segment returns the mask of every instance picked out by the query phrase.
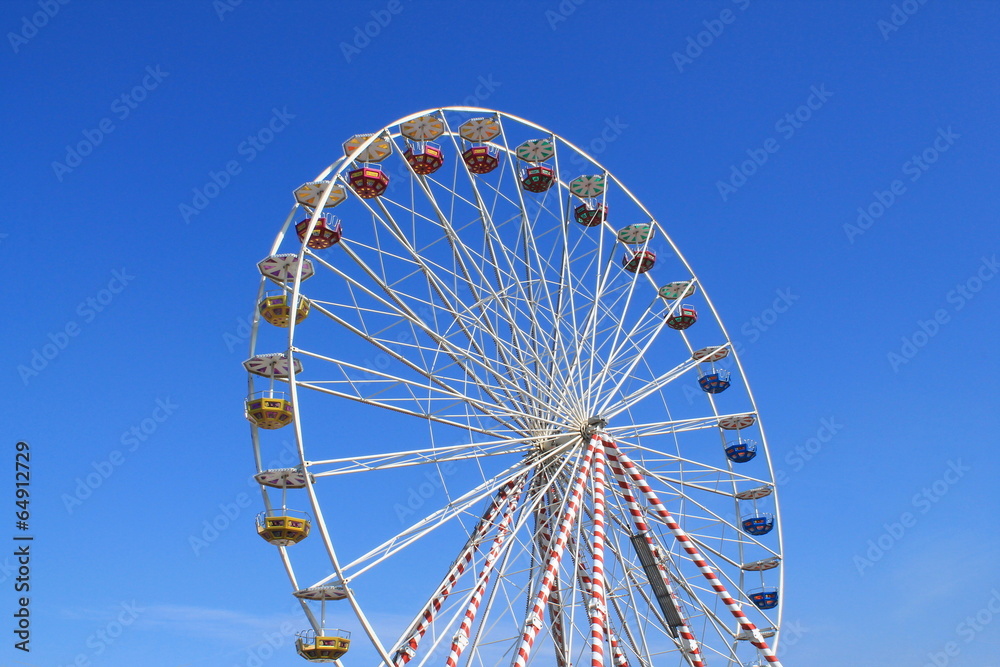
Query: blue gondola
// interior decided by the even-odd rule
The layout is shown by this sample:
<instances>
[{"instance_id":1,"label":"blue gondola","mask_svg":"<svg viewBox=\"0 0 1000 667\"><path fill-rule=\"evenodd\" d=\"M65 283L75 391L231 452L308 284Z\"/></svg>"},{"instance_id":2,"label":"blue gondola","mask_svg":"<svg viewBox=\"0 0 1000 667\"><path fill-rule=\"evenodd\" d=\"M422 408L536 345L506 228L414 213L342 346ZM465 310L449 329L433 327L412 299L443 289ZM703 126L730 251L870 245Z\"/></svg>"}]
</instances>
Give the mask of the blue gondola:
<instances>
[{"instance_id":1,"label":"blue gondola","mask_svg":"<svg viewBox=\"0 0 1000 667\"><path fill-rule=\"evenodd\" d=\"M775 588L762 588L749 593L749 597L752 603L760 609L766 610L775 608L778 604L778 590Z\"/></svg>"},{"instance_id":2,"label":"blue gondola","mask_svg":"<svg viewBox=\"0 0 1000 667\"><path fill-rule=\"evenodd\" d=\"M726 370L713 370L712 372L704 373L699 377L699 383L701 387L705 392L715 394L723 392L731 385L730 378L730 372Z\"/></svg>"},{"instance_id":3,"label":"blue gondola","mask_svg":"<svg viewBox=\"0 0 1000 667\"><path fill-rule=\"evenodd\" d=\"M757 445L755 441L751 440L737 440L726 443L725 452L727 457L735 463L745 463L753 459L756 455Z\"/></svg>"},{"instance_id":4,"label":"blue gondola","mask_svg":"<svg viewBox=\"0 0 1000 667\"><path fill-rule=\"evenodd\" d=\"M744 517L742 521L742 526L744 531L751 535L760 536L767 534L774 528L774 517L769 514L761 514L759 515L749 515Z\"/></svg>"}]
</instances>

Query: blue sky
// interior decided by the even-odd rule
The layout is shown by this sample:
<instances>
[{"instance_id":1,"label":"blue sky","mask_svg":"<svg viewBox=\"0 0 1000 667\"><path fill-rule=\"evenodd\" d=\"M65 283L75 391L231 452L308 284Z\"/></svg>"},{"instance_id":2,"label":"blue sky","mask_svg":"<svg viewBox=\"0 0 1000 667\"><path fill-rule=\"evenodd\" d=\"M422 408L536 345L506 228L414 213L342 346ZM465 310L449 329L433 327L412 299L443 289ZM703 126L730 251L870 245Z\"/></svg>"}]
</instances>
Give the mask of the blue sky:
<instances>
[{"instance_id":1,"label":"blue sky","mask_svg":"<svg viewBox=\"0 0 1000 667\"><path fill-rule=\"evenodd\" d=\"M1 664L51 665L295 665L287 636L304 625L275 554L252 533L259 502L241 401L245 390L246 320L257 292L257 268L287 212L289 191L339 157L341 141L422 109L463 103L509 111L549 128L595 155L660 218L710 291L742 358L766 423L782 499L785 552L785 665L839 665L998 665L1000 593L996 443L998 359L990 341L1000 321L997 131L1000 6L990 2L600 2L423 3L193 2L8 2L0 5L5 216L0 223L0 255L8 268L5 387L7 457L19 439L31 444L31 654L13 650L14 558L0 556ZM373 14L392 17L367 42L357 37ZM6 482L7 534L13 536L13 462Z\"/></svg>"}]
</instances>

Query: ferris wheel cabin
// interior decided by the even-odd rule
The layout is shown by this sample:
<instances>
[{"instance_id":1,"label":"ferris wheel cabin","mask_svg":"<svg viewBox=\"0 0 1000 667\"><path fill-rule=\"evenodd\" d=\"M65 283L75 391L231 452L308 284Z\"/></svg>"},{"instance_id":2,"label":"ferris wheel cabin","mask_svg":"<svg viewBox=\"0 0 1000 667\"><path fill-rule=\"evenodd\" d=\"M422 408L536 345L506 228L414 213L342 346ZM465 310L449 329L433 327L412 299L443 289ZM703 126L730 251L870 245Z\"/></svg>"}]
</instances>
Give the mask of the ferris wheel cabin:
<instances>
[{"instance_id":1,"label":"ferris wheel cabin","mask_svg":"<svg viewBox=\"0 0 1000 667\"><path fill-rule=\"evenodd\" d=\"M697 311L693 306L683 303L678 311L667 316L666 321L667 326L676 330L683 330L688 328L697 322Z\"/></svg>"},{"instance_id":2,"label":"ferris wheel cabin","mask_svg":"<svg viewBox=\"0 0 1000 667\"><path fill-rule=\"evenodd\" d=\"M389 182L389 175L382 171L381 166L376 164L372 164L349 172L348 179L352 188L358 196L364 199L369 199L381 196L387 189Z\"/></svg>"},{"instance_id":3,"label":"ferris wheel cabin","mask_svg":"<svg viewBox=\"0 0 1000 667\"><path fill-rule=\"evenodd\" d=\"M769 514L745 516L741 523L744 531L750 535L761 536L770 532L774 526L774 516Z\"/></svg>"},{"instance_id":4,"label":"ferris wheel cabin","mask_svg":"<svg viewBox=\"0 0 1000 667\"><path fill-rule=\"evenodd\" d=\"M749 594L749 598L754 605L760 609L765 610L777 607L779 598L777 588L764 588L753 591Z\"/></svg>"},{"instance_id":5,"label":"ferris wheel cabin","mask_svg":"<svg viewBox=\"0 0 1000 667\"><path fill-rule=\"evenodd\" d=\"M407 147L403 154L405 158L415 173L422 175L428 175L435 172L443 165L444 161L441 147L437 144L433 142L425 142L422 146L412 147Z\"/></svg>"},{"instance_id":6,"label":"ferris wheel cabin","mask_svg":"<svg viewBox=\"0 0 1000 667\"><path fill-rule=\"evenodd\" d=\"M607 217L608 206L604 204L591 204L585 203L578 206L574 209L574 217L577 222L587 227L593 227L598 226L604 222Z\"/></svg>"},{"instance_id":7,"label":"ferris wheel cabin","mask_svg":"<svg viewBox=\"0 0 1000 667\"><path fill-rule=\"evenodd\" d=\"M527 191L535 193L539 193L544 192L550 188L554 181L554 172L552 168L546 165L535 165L526 167L521 170L521 183L523 188Z\"/></svg>"},{"instance_id":8,"label":"ferris wheel cabin","mask_svg":"<svg viewBox=\"0 0 1000 667\"><path fill-rule=\"evenodd\" d=\"M268 430L273 430L281 428L292 422L294 415L291 402L284 393L267 390L255 394L248 398L245 403L247 419L260 428Z\"/></svg>"},{"instance_id":9,"label":"ferris wheel cabin","mask_svg":"<svg viewBox=\"0 0 1000 667\"><path fill-rule=\"evenodd\" d=\"M655 252L650 250L642 250L627 254L623 258L623 268L629 272L641 274L649 270L654 266L656 258Z\"/></svg>"},{"instance_id":10,"label":"ferris wheel cabin","mask_svg":"<svg viewBox=\"0 0 1000 667\"><path fill-rule=\"evenodd\" d=\"M328 248L340 241L342 234L342 226L340 221L336 216L328 215L321 215L317 220L307 243L308 247L319 250ZM305 236L311 219L307 218L296 224L296 231L300 242L305 241Z\"/></svg>"},{"instance_id":11,"label":"ferris wheel cabin","mask_svg":"<svg viewBox=\"0 0 1000 667\"><path fill-rule=\"evenodd\" d=\"M308 513L282 508L261 512L257 517L257 532L267 542L276 546L288 546L299 543L308 536L311 526L311 522Z\"/></svg>"},{"instance_id":12,"label":"ferris wheel cabin","mask_svg":"<svg viewBox=\"0 0 1000 667\"><path fill-rule=\"evenodd\" d=\"M499 166L499 150L493 147L482 145L475 145L462 152L463 159L471 173L481 175L491 172Z\"/></svg>"},{"instance_id":13,"label":"ferris wheel cabin","mask_svg":"<svg viewBox=\"0 0 1000 667\"><path fill-rule=\"evenodd\" d=\"M289 326L291 310L289 306L291 295L283 292L267 292L258 306L258 310L266 321L275 326L285 328ZM296 325L304 320L308 315L311 305L308 299L300 295L296 310Z\"/></svg>"},{"instance_id":14,"label":"ferris wheel cabin","mask_svg":"<svg viewBox=\"0 0 1000 667\"><path fill-rule=\"evenodd\" d=\"M753 440L749 440L739 439L741 440L732 441L726 444L725 449L726 456L735 463L745 463L755 458L757 451L757 445Z\"/></svg>"},{"instance_id":15,"label":"ferris wheel cabin","mask_svg":"<svg viewBox=\"0 0 1000 667\"><path fill-rule=\"evenodd\" d=\"M310 662L333 662L347 653L350 646L350 632L338 629L331 630L323 629L319 635L315 631L311 630L300 633L296 642L296 649L299 655Z\"/></svg>"},{"instance_id":16,"label":"ferris wheel cabin","mask_svg":"<svg viewBox=\"0 0 1000 667\"><path fill-rule=\"evenodd\" d=\"M730 377L730 372L725 370L712 370L714 371L704 373L700 376L698 381L703 391L713 394L717 394L722 392L729 388L731 384Z\"/></svg>"}]
</instances>

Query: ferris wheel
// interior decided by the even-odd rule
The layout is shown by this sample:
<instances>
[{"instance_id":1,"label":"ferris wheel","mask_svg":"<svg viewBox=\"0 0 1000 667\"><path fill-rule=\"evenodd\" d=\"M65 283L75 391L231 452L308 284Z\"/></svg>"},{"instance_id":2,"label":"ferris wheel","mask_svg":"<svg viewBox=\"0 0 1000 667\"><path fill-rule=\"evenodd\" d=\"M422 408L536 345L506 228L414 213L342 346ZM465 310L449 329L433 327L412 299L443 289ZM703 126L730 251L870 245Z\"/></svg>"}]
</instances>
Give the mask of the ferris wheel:
<instances>
[{"instance_id":1,"label":"ferris wheel","mask_svg":"<svg viewBox=\"0 0 1000 667\"><path fill-rule=\"evenodd\" d=\"M620 181L575 145L534 123L500 111L450 106L413 114L372 133L350 136L337 160L314 180L294 188L295 202L259 270L262 276L250 348L247 411L263 505L256 530L277 550L305 616L296 648L306 661L391 666L524 665L645 667L673 665L775 665L781 614L782 557L780 519L770 459L758 412L727 332L698 278L668 236L668 225L648 211Z\"/></svg>"}]
</instances>

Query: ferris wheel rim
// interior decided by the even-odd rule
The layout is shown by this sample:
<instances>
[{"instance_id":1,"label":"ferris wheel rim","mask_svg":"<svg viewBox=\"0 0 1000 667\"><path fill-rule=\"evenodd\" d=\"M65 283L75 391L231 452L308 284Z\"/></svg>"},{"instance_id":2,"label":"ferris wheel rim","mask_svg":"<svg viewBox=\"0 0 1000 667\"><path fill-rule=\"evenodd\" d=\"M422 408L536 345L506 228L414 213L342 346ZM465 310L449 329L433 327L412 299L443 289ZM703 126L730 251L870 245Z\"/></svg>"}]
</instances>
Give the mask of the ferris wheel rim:
<instances>
[{"instance_id":1,"label":"ferris wheel rim","mask_svg":"<svg viewBox=\"0 0 1000 667\"><path fill-rule=\"evenodd\" d=\"M502 119L506 118L541 132L587 158L604 176L609 183L613 183L638 207L652 219L657 220L640 200L609 170L566 139L537 124L509 113L476 107L440 107L407 115L371 134L364 142L360 142L352 153L339 158L316 177L317 182L329 179L328 192L359 155L373 142L384 136L392 138L402 136L398 131L394 136L390 131L393 127L397 129L404 123L427 115L437 114L443 118L445 112L490 114ZM719 347L727 347L731 352L757 421L770 479L774 481L774 471L764 430L760 422L757 405L734 344L704 287L701 293L725 339ZM310 501L317 516L317 524L322 532L337 574L341 576L340 567L325 528L318 499L309 484ZM292 299L295 304L301 295L303 259L309 256L303 241L299 254L298 268L292 286ZM690 273L693 284L702 282L659 222L660 234L670 246L674 254ZM295 363L289 363L288 388L292 396L292 404L298 408ZM294 424L301 465L305 467L312 463L306 457L299 422L296 418ZM288 330L288 349L286 353L291 362L299 352L294 345L295 318L291 318ZM276 239L271 255L275 254L299 206L294 206ZM311 215L308 228L310 232L323 211L323 206L316 206ZM389 655L371 632L370 635L383 660L388 661ZM251 342L251 355L255 350L257 330L260 318L255 317ZM253 438L259 468L261 463L256 428ZM351 593L347 595L360 618L364 615ZM782 531L778 530L777 554L783 554L781 539ZM780 516L776 487L774 493L775 515ZM282 547L282 556L291 575L291 565ZM712 411L717 417L721 416L710 396ZM784 606L779 606L776 626L780 626L780 613ZM784 567L779 571L783 577ZM250 378L251 390L254 381ZM513 150L506 147L508 154Z\"/></svg>"}]
</instances>

